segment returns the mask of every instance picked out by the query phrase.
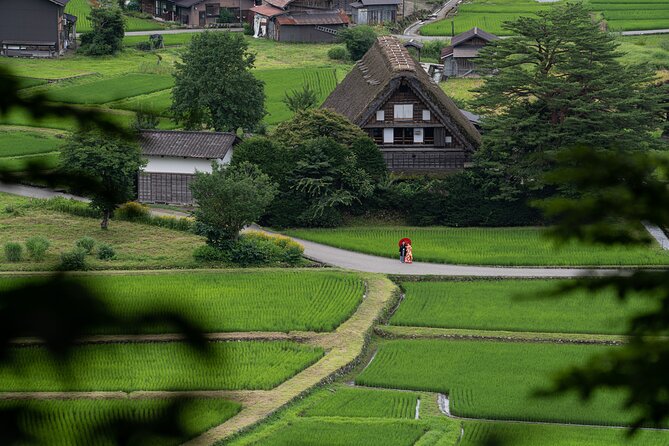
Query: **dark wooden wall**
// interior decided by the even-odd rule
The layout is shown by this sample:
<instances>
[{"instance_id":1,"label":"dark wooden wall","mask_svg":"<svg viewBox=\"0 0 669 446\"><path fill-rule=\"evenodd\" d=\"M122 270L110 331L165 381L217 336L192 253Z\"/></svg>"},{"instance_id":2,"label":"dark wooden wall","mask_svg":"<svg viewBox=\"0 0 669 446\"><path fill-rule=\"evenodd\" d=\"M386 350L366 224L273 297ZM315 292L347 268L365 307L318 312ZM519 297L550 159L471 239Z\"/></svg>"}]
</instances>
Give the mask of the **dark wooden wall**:
<instances>
[{"instance_id":1,"label":"dark wooden wall","mask_svg":"<svg viewBox=\"0 0 669 446\"><path fill-rule=\"evenodd\" d=\"M0 28L0 41L45 41L56 42L56 51L60 50L59 22L62 18L63 8L48 0L1 0L0 5L2 9Z\"/></svg>"},{"instance_id":2,"label":"dark wooden wall","mask_svg":"<svg viewBox=\"0 0 669 446\"><path fill-rule=\"evenodd\" d=\"M191 204L193 204L193 198L189 186L195 175L189 174L163 173L154 173L140 172L138 180L138 200L143 203Z\"/></svg>"}]
</instances>

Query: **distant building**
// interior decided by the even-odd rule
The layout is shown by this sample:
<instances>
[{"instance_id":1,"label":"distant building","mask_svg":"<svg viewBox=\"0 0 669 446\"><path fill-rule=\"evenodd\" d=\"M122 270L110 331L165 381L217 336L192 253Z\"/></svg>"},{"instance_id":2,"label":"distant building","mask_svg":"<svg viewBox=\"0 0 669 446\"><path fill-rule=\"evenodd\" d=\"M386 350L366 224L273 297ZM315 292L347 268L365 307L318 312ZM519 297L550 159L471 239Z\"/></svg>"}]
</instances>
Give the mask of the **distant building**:
<instances>
[{"instance_id":1,"label":"distant building","mask_svg":"<svg viewBox=\"0 0 669 446\"><path fill-rule=\"evenodd\" d=\"M456 36L451 39L451 45L443 49L441 53L441 62L444 64L443 77L459 77L476 76L481 74L477 72L476 61L480 49L492 41L499 39L499 37L475 27L463 33Z\"/></svg>"},{"instance_id":2,"label":"distant building","mask_svg":"<svg viewBox=\"0 0 669 446\"><path fill-rule=\"evenodd\" d=\"M333 9L333 4L331 0L263 0L263 4L250 9L255 14L253 21L255 37L262 37L285 42L307 42L330 43L336 41L338 32L349 25L350 20L344 11L340 9Z\"/></svg>"},{"instance_id":3,"label":"distant building","mask_svg":"<svg viewBox=\"0 0 669 446\"><path fill-rule=\"evenodd\" d=\"M360 127L372 137L381 151L389 169L395 171L418 172L441 172L461 169L469 163L474 152L480 144L480 135L476 128L439 86L413 58L397 38L383 35L372 47L325 101L322 107L338 112Z\"/></svg>"},{"instance_id":4,"label":"distant building","mask_svg":"<svg viewBox=\"0 0 669 446\"><path fill-rule=\"evenodd\" d=\"M250 21L252 15L250 9L255 5L254 0L141 0L141 8L143 12L163 20L177 22L190 27L198 27L202 28L217 24L222 10L227 9L230 16L235 18L235 21Z\"/></svg>"},{"instance_id":5,"label":"distant building","mask_svg":"<svg viewBox=\"0 0 669 446\"><path fill-rule=\"evenodd\" d=\"M360 0L350 4L353 23L365 25L373 25L396 22L398 10L401 0Z\"/></svg>"},{"instance_id":6,"label":"distant building","mask_svg":"<svg viewBox=\"0 0 669 446\"><path fill-rule=\"evenodd\" d=\"M221 164L229 164L232 158L233 148L239 141L236 135L227 133L178 131L142 131L140 141L143 156L149 161L143 171L139 173L138 184L138 201L146 203L161 203L185 205L193 204L193 199L189 186L196 172L211 172L213 160Z\"/></svg>"},{"instance_id":7,"label":"distant building","mask_svg":"<svg viewBox=\"0 0 669 446\"><path fill-rule=\"evenodd\" d=\"M0 0L0 5L2 12L2 24L0 24L0 54L6 56L51 57L61 55L68 49L76 46L76 17L64 12L65 7L69 0Z\"/></svg>"}]
</instances>

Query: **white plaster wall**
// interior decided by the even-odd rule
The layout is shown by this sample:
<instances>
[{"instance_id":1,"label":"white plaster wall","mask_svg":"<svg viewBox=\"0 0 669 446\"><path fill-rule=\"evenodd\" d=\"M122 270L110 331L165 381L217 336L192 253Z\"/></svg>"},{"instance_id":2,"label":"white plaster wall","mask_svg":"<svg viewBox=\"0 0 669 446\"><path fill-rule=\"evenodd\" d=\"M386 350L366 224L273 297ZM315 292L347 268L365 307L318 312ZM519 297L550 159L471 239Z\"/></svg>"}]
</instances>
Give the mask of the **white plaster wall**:
<instances>
[{"instance_id":1,"label":"white plaster wall","mask_svg":"<svg viewBox=\"0 0 669 446\"><path fill-rule=\"evenodd\" d=\"M172 173L193 174L197 171L209 173L212 171L211 165L213 160L207 159L184 158L176 157L170 157L148 156L147 158L148 162L143 171L153 173ZM215 160L221 164L229 164L232 158L232 150L228 152L223 160L219 159Z\"/></svg>"}]
</instances>

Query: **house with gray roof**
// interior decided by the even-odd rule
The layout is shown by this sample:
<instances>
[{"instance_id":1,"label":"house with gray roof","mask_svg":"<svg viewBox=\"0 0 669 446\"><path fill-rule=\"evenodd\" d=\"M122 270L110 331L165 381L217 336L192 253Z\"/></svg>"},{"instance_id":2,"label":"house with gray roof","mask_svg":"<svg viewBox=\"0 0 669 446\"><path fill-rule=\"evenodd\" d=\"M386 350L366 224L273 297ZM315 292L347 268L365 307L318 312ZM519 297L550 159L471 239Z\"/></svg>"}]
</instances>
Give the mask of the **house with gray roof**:
<instances>
[{"instance_id":1,"label":"house with gray roof","mask_svg":"<svg viewBox=\"0 0 669 446\"><path fill-rule=\"evenodd\" d=\"M414 59L398 39L391 36L381 36L372 47L323 103L322 107L338 112L360 127L372 137L381 151L389 169L393 171L439 173L461 169L467 166L480 143L480 134L472 123Z\"/></svg>"},{"instance_id":2,"label":"house with gray roof","mask_svg":"<svg viewBox=\"0 0 669 446\"><path fill-rule=\"evenodd\" d=\"M196 172L212 172L212 161L221 164L229 164L233 154L233 147L240 141L234 133L183 131L151 131L141 131L140 142L142 154L147 160L147 165L138 175L138 201L145 203L160 203L184 205L194 204L189 186Z\"/></svg>"},{"instance_id":3,"label":"house with gray roof","mask_svg":"<svg viewBox=\"0 0 669 446\"><path fill-rule=\"evenodd\" d=\"M2 9L2 23L0 27L0 55L9 56L40 57L51 57L61 55L68 49L76 47L76 17L65 13L65 7L70 0L0 0L0 5Z\"/></svg>"},{"instance_id":4,"label":"house with gray roof","mask_svg":"<svg viewBox=\"0 0 669 446\"><path fill-rule=\"evenodd\" d=\"M222 10L228 10L228 16L234 17L238 21L250 21L252 14L250 10L255 4L254 0L141 0L140 6L142 11L155 17L163 20L177 22L190 27L198 27L202 28L207 27L214 26L218 23Z\"/></svg>"},{"instance_id":5,"label":"house with gray roof","mask_svg":"<svg viewBox=\"0 0 669 446\"><path fill-rule=\"evenodd\" d=\"M470 77L480 75L476 66L476 62L480 49L500 37L475 27L452 38L450 45L442 49L440 59L444 66L443 73L443 78L454 77Z\"/></svg>"},{"instance_id":6,"label":"house with gray roof","mask_svg":"<svg viewBox=\"0 0 669 446\"><path fill-rule=\"evenodd\" d=\"M377 25L387 23L396 23L398 10L401 0L359 0L350 4L353 23L365 25Z\"/></svg>"}]
</instances>

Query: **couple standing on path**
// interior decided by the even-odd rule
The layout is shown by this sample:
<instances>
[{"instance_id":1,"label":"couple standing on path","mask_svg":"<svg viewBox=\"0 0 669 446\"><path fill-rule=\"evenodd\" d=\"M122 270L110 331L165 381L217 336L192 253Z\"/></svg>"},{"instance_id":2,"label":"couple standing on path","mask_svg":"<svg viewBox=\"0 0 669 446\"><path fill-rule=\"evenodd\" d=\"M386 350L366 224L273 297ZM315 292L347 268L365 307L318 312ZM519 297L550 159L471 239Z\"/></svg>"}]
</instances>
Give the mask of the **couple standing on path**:
<instances>
[{"instance_id":1,"label":"couple standing on path","mask_svg":"<svg viewBox=\"0 0 669 446\"><path fill-rule=\"evenodd\" d=\"M400 240L399 246L399 250L400 258L401 263L409 263L409 264L413 263L413 256L412 249L411 240L407 238Z\"/></svg>"}]
</instances>

